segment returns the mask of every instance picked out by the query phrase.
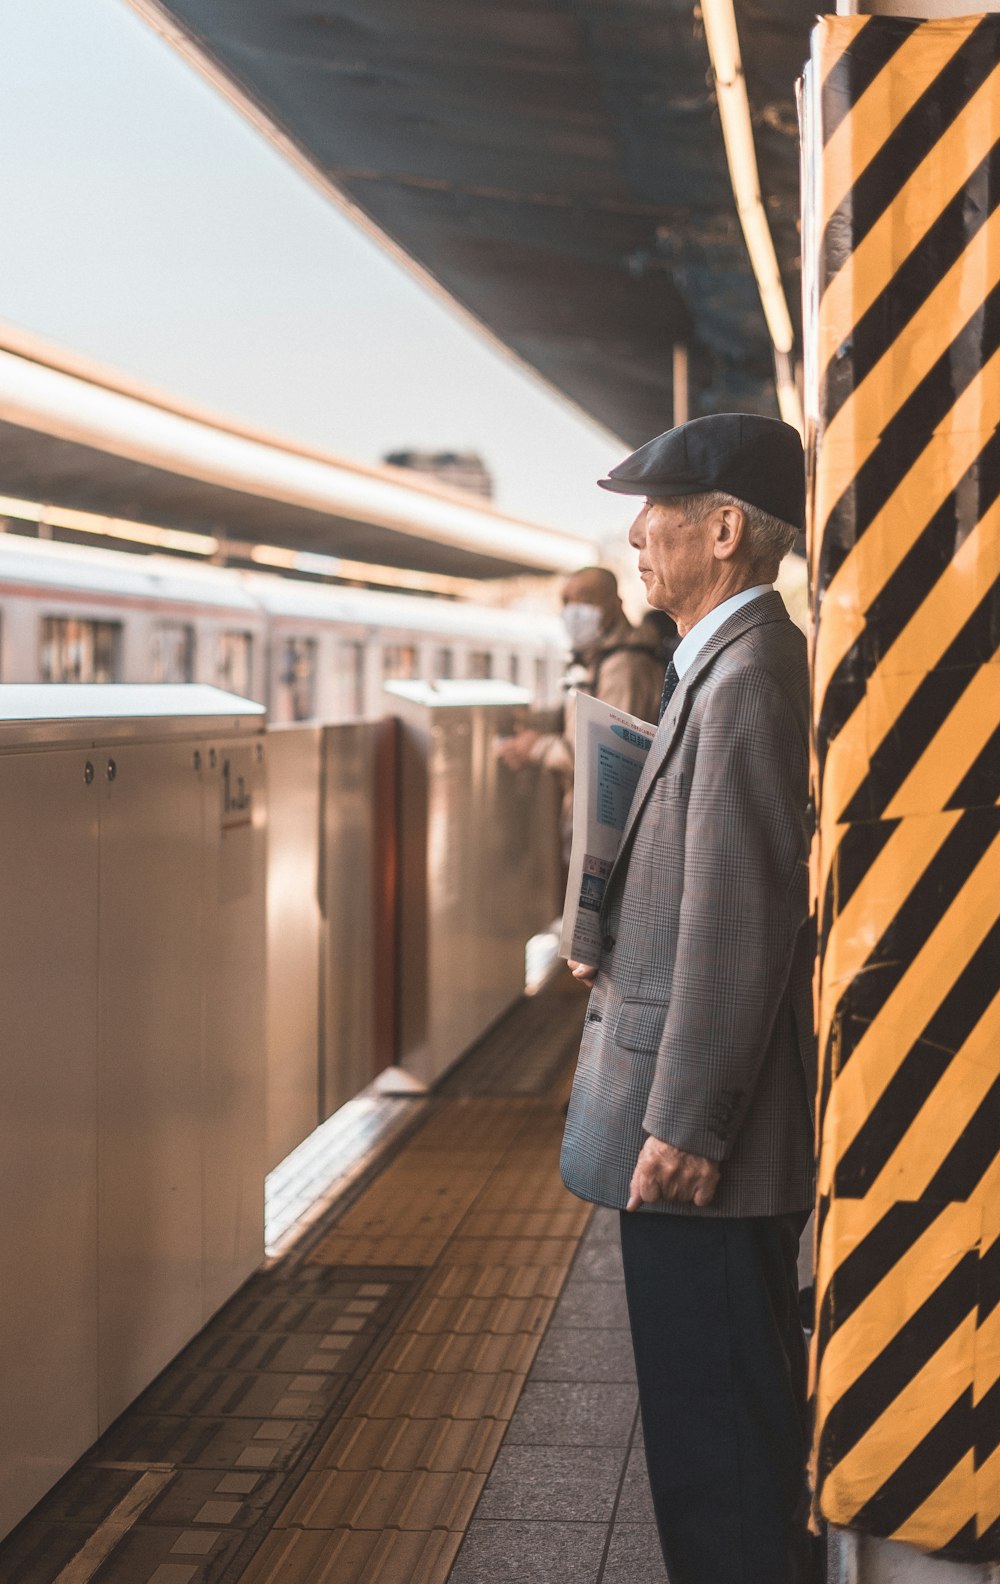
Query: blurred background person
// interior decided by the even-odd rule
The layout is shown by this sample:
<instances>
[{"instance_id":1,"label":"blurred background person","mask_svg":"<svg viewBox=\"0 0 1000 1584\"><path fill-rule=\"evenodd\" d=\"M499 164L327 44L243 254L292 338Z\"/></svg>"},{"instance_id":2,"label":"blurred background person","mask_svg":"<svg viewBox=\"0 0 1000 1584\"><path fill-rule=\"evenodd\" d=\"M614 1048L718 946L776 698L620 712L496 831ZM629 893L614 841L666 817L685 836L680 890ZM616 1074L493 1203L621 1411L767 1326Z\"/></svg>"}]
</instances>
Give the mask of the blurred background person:
<instances>
[{"instance_id":1,"label":"blurred background person","mask_svg":"<svg viewBox=\"0 0 1000 1584\"><path fill-rule=\"evenodd\" d=\"M561 833L563 860L568 863L572 831L575 714L574 695L579 690L650 723L656 721L669 651L664 647L670 638L644 622L641 628L633 627L625 615L613 571L595 566L582 568L567 579L563 589L563 619L571 648L570 662L562 682L566 691L562 732L544 732L528 727L497 745L498 758L515 771L530 763L541 764L559 778L562 789Z\"/></svg>"}]
</instances>

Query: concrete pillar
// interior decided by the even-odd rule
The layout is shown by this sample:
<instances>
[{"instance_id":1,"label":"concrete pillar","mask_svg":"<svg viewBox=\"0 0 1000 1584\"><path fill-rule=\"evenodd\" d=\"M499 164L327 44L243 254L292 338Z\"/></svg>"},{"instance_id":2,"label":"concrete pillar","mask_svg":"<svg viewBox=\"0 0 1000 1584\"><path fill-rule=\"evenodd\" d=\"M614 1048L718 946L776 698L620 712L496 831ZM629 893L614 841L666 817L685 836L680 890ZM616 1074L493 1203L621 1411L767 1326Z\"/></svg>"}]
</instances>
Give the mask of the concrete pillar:
<instances>
[{"instance_id":1,"label":"concrete pillar","mask_svg":"<svg viewBox=\"0 0 1000 1584\"><path fill-rule=\"evenodd\" d=\"M804 252L817 829L813 876L821 940L817 981L821 1066L816 1352L818 1502L830 1528L830 1584L995 1584L1000 1577L1000 1472L996 1448L1000 1339L987 1276L1000 1247L995 1096L1000 1060L995 944L1000 886L997 623L1000 618L1000 158L994 157L1000 33L982 18L1000 7L958 0L842 0L839 15L819 23L807 80Z\"/></svg>"}]
</instances>

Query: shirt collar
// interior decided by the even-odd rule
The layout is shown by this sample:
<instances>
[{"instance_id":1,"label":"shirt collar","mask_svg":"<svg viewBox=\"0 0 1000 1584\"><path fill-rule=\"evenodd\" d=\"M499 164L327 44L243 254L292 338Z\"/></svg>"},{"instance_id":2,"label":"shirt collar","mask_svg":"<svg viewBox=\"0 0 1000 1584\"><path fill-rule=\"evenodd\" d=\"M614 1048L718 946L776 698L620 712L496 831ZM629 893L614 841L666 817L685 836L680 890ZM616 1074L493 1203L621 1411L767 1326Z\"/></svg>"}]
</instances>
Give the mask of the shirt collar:
<instances>
[{"instance_id":1,"label":"shirt collar","mask_svg":"<svg viewBox=\"0 0 1000 1584\"><path fill-rule=\"evenodd\" d=\"M679 679L683 676L704 646L730 616L754 599L771 592L774 586L764 584L743 590L721 602L698 621L678 643L672 657Z\"/></svg>"}]
</instances>

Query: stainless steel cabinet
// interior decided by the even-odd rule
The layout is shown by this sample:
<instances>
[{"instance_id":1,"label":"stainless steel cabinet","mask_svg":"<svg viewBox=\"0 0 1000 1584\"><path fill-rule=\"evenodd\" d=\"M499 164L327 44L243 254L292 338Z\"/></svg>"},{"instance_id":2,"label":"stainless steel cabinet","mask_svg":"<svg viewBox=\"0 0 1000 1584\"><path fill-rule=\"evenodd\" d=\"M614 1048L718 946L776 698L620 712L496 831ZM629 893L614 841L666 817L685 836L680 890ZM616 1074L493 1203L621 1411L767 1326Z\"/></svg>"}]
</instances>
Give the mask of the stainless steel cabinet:
<instances>
[{"instance_id":1,"label":"stainless steel cabinet","mask_svg":"<svg viewBox=\"0 0 1000 1584\"><path fill-rule=\"evenodd\" d=\"M400 917L399 1064L421 1083L431 1085L523 993L526 940L550 924L559 907L559 851L553 778L532 765L514 774L496 761L495 739L513 730L516 706L528 697L503 684L485 684L468 684L396 684L387 690L402 724L400 772Z\"/></svg>"},{"instance_id":2,"label":"stainless steel cabinet","mask_svg":"<svg viewBox=\"0 0 1000 1584\"><path fill-rule=\"evenodd\" d=\"M98 790L84 781L87 755L69 750L0 760L0 827L4 835L0 868L0 1172L0 1280L0 1533L6 1532L95 1439L98 1427L97 1348L97 1050Z\"/></svg>"},{"instance_id":3,"label":"stainless steel cabinet","mask_svg":"<svg viewBox=\"0 0 1000 1584\"><path fill-rule=\"evenodd\" d=\"M0 1106L0 1262L5 1288L0 1313L0 1535L10 1529L253 1270L261 1259L264 1107L264 759L262 711L209 689L0 688L0 809L5 839L0 875L2 1098Z\"/></svg>"}]
</instances>

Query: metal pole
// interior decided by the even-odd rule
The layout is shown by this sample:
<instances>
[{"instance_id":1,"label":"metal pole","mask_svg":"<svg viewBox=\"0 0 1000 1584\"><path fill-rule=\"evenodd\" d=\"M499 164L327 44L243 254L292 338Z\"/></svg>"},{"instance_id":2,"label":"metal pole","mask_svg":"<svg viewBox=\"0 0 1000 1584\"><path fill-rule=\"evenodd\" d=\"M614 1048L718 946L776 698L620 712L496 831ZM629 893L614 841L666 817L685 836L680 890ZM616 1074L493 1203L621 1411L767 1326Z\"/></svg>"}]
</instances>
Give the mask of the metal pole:
<instances>
[{"instance_id":1,"label":"metal pole","mask_svg":"<svg viewBox=\"0 0 1000 1584\"><path fill-rule=\"evenodd\" d=\"M689 413L689 386L688 347L682 343L675 343L673 347L673 423L675 427L688 421Z\"/></svg>"}]
</instances>

